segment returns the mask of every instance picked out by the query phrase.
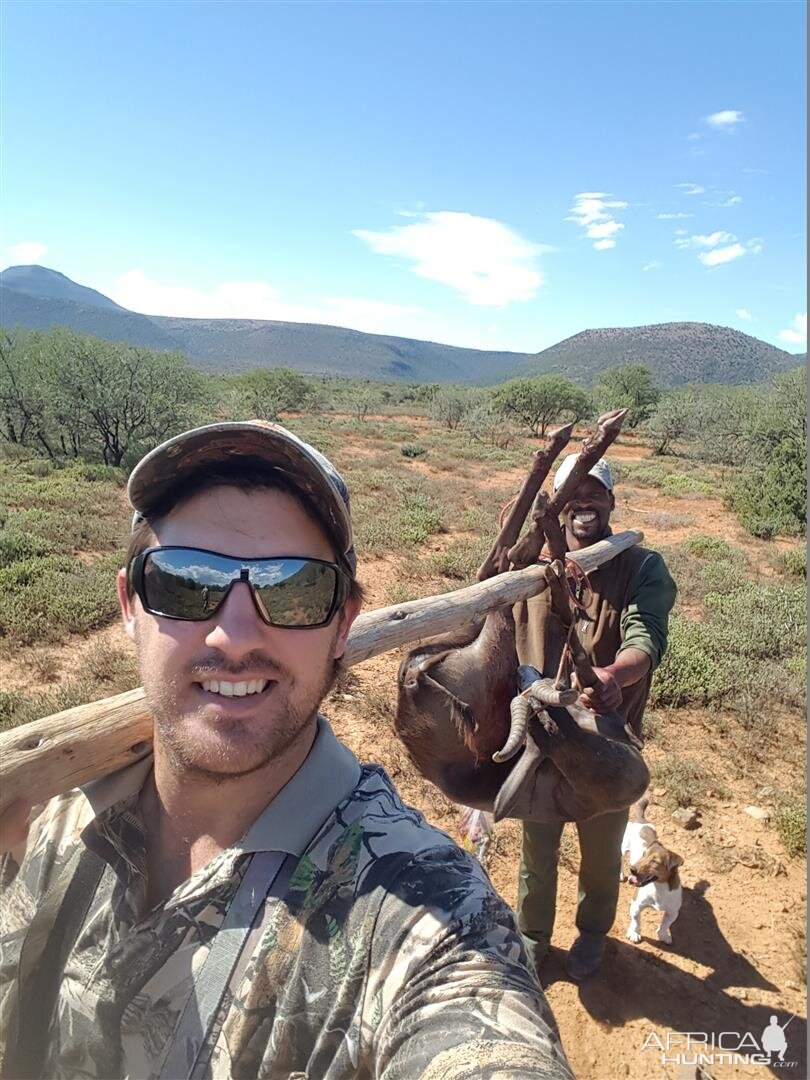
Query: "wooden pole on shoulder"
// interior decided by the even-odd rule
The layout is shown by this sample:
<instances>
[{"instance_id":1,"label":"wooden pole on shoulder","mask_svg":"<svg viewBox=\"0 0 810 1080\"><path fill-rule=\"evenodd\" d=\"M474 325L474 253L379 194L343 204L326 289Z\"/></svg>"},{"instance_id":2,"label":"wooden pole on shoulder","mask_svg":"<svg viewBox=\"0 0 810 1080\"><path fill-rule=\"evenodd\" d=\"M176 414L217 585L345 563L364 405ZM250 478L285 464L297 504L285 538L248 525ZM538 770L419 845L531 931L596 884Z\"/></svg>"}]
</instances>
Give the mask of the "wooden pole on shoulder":
<instances>
[{"instance_id":1,"label":"wooden pole on shoulder","mask_svg":"<svg viewBox=\"0 0 810 1080\"><path fill-rule=\"evenodd\" d=\"M139 760L151 751L152 722L142 687L55 714L0 734L0 811L17 797L39 803ZM371 611L358 617L349 636L345 656L346 666L353 666L382 653L451 631L484 616L490 611L537 595L546 589L546 566L538 564L522 570L507 572L452 592ZM588 573L644 539L640 531L626 531L566 556Z\"/></svg>"}]
</instances>

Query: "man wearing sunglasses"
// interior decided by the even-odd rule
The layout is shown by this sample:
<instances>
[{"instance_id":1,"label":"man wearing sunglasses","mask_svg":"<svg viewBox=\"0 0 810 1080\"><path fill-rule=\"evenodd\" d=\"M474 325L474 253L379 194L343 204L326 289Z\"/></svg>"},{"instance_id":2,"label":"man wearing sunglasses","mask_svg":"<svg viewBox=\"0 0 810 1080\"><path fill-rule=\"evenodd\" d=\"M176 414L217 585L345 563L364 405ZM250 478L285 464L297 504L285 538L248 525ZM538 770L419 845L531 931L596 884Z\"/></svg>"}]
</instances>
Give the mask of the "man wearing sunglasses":
<instances>
[{"instance_id":1,"label":"man wearing sunglasses","mask_svg":"<svg viewBox=\"0 0 810 1080\"><path fill-rule=\"evenodd\" d=\"M278 424L217 423L171 439L146 456L130 476L128 492L136 513L129 553L118 584L124 626L136 645L145 692L154 717L154 756L37 809L27 838L0 865L5 890L0 908L0 1018L6 1043L3 1077L166 1078L216 1077L403 1078L458 1076L571 1077L551 1015L527 960L512 916L476 863L405 804L379 766L361 766L317 711L337 675L349 631L361 605L346 484L325 457Z\"/></svg>"}]
</instances>

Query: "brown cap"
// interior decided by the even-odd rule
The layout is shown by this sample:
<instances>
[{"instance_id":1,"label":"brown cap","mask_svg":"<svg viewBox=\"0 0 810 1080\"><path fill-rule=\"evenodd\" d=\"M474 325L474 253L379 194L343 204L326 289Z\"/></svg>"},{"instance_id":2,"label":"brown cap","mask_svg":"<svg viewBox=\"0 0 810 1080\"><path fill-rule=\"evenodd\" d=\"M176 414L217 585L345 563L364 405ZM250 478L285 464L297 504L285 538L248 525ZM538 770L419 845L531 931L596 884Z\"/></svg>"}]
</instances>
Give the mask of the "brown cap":
<instances>
[{"instance_id":1,"label":"brown cap","mask_svg":"<svg viewBox=\"0 0 810 1080\"><path fill-rule=\"evenodd\" d=\"M210 466L237 461L242 457L265 462L269 469L283 474L309 497L339 542L341 551L354 573L356 567L348 489L340 474L324 455L280 424L259 420L216 423L197 428L171 438L148 453L138 464L129 477L127 494L136 514L132 525L181 482Z\"/></svg>"}]
</instances>

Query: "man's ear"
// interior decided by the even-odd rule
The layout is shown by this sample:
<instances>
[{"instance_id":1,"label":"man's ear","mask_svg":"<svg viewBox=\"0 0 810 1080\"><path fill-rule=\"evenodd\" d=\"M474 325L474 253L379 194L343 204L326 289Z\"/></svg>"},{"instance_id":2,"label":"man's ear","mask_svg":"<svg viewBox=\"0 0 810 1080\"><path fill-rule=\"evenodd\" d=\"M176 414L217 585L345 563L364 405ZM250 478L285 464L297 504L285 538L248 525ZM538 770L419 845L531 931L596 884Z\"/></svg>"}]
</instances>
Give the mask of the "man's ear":
<instances>
[{"instance_id":1,"label":"man's ear","mask_svg":"<svg viewBox=\"0 0 810 1080\"><path fill-rule=\"evenodd\" d=\"M615 495L612 490L610 493L610 508L611 514L615 508L616 503L615 500Z\"/></svg>"},{"instance_id":2,"label":"man's ear","mask_svg":"<svg viewBox=\"0 0 810 1080\"><path fill-rule=\"evenodd\" d=\"M135 619L133 607L133 601L128 594L127 585L127 572L125 568L119 570L117 578L117 585L119 605L123 624L127 634L134 642L135 638Z\"/></svg>"},{"instance_id":3,"label":"man's ear","mask_svg":"<svg viewBox=\"0 0 810 1080\"><path fill-rule=\"evenodd\" d=\"M339 632L335 642L333 653L333 659L340 659L344 654L349 633L353 623L360 611L362 604L361 599L348 599L345 603L339 617Z\"/></svg>"}]
</instances>

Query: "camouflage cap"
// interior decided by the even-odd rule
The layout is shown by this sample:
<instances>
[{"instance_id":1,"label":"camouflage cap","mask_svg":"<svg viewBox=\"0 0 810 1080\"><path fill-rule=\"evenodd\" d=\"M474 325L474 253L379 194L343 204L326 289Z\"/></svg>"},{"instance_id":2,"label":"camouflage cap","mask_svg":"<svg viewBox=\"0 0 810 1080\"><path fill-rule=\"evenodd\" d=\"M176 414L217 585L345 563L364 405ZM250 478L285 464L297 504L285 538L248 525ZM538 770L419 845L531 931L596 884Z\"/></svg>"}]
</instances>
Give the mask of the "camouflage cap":
<instances>
[{"instance_id":1,"label":"camouflage cap","mask_svg":"<svg viewBox=\"0 0 810 1080\"><path fill-rule=\"evenodd\" d=\"M207 467L237 461L242 457L265 462L270 470L280 473L311 499L340 545L340 551L354 574L356 567L348 488L338 471L324 455L280 424L259 420L214 423L185 432L166 441L148 453L136 466L129 478L127 493L135 512L134 524L183 480L199 473Z\"/></svg>"}]
</instances>

